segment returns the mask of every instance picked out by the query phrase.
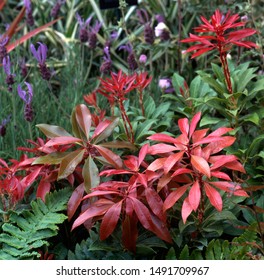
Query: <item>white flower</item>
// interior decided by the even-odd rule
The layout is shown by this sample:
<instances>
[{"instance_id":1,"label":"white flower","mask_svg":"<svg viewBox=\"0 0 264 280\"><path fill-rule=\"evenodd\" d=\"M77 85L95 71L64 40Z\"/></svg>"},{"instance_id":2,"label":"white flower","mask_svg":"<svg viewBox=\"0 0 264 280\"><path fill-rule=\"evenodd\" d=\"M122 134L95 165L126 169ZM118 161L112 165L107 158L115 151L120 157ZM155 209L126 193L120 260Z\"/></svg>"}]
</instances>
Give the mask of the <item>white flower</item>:
<instances>
[{"instance_id":1,"label":"white flower","mask_svg":"<svg viewBox=\"0 0 264 280\"><path fill-rule=\"evenodd\" d=\"M160 22L155 28L155 35L156 37L160 37L162 33L164 30L168 30L168 28L165 24L164 22Z\"/></svg>"},{"instance_id":2,"label":"white flower","mask_svg":"<svg viewBox=\"0 0 264 280\"><path fill-rule=\"evenodd\" d=\"M161 89L165 89L169 88L171 84L169 80L167 79L160 79L159 82L159 86Z\"/></svg>"}]
</instances>

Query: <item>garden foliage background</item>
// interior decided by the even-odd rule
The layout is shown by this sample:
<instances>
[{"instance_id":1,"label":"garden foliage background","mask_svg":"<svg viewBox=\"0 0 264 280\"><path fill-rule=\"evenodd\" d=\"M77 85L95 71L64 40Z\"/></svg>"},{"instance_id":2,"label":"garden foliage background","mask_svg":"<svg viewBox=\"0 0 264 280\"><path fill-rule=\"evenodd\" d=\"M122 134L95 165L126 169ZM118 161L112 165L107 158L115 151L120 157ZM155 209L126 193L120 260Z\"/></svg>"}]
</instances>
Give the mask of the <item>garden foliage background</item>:
<instances>
[{"instance_id":1,"label":"garden foliage background","mask_svg":"<svg viewBox=\"0 0 264 280\"><path fill-rule=\"evenodd\" d=\"M264 2L260 0L250 1L204 1L200 0L128 1L116 1L116 7L111 9L103 1L89 0L64 0L22 1L2 0L0 4L0 56L2 64L0 78L0 259L228 259L263 259L264 249L264 164L263 140L264 136L264 83L263 26Z\"/></svg>"}]
</instances>

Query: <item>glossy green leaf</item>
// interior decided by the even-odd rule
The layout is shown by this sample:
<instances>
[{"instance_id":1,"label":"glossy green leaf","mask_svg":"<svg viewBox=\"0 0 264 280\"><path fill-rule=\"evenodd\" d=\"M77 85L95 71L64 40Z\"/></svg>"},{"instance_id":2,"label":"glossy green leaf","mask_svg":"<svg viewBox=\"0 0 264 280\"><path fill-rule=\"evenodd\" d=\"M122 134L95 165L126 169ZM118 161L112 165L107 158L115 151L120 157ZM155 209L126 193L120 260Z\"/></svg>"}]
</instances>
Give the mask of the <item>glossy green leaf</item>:
<instances>
[{"instance_id":1,"label":"glossy green leaf","mask_svg":"<svg viewBox=\"0 0 264 280\"><path fill-rule=\"evenodd\" d=\"M84 153L85 153L85 149L81 149L70 153L65 157L63 159L61 162L60 167L58 174L58 180L63 179L67 177L74 172L74 171L78 164L82 161Z\"/></svg>"},{"instance_id":2,"label":"glossy green leaf","mask_svg":"<svg viewBox=\"0 0 264 280\"><path fill-rule=\"evenodd\" d=\"M90 193L92 189L98 186L100 182L99 172L97 167L92 157L89 154L89 156L86 160L82 170L82 174L84 179L84 187L86 192L89 193Z\"/></svg>"},{"instance_id":3,"label":"glossy green leaf","mask_svg":"<svg viewBox=\"0 0 264 280\"><path fill-rule=\"evenodd\" d=\"M35 126L38 127L48 138L52 138L62 136L73 136L66 131L66 130L59 126L44 124L39 124Z\"/></svg>"},{"instance_id":4,"label":"glossy green leaf","mask_svg":"<svg viewBox=\"0 0 264 280\"><path fill-rule=\"evenodd\" d=\"M69 154L69 152L55 152L47 155L36 158L32 163L32 165L41 164L51 164L49 165L56 164L60 164L63 158Z\"/></svg>"}]
</instances>

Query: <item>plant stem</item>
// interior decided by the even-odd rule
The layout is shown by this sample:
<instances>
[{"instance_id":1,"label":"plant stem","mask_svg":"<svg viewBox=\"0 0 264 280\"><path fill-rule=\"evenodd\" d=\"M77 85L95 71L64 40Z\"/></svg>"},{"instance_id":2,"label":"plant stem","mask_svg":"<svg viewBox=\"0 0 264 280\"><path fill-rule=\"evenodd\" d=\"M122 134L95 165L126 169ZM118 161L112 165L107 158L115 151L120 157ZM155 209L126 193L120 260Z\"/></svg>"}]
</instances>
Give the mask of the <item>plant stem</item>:
<instances>
[{"instance_id":1,"label":"plant stem","mask_svg":"<svg viewBox=\"0 0 264 280\"><path fill-rule=\"evenodd\" d=\"M145 116L145 112L143 102L143 92L141 91L139 91L139 101L142 113L142 116L146 117Z\"/></svg>"},{"instance_id":2,"label":"plant stem","mask_svg":"<svg viewBox=\"0 0 264 280\"><path fill-rule=\"evenodd\" d=\"M119 105L123 121L124 121L124 124L126 131L129 141L133 144L134 142L134 135L132 125L127 115L124 107L123 102L122 100L119 100ZM130 135L129 135L127 127L127 123L130 129Z\"/></svg>"}]
</instances>

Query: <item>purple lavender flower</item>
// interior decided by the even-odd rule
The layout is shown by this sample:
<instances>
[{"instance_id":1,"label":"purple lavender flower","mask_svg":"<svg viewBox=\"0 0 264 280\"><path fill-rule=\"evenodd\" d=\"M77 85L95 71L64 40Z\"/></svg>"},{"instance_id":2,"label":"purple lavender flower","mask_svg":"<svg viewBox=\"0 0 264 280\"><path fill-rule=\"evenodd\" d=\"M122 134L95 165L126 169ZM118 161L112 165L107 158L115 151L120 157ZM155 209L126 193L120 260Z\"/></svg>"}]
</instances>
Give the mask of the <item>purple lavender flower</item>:
<instances>
[{"instance_id":1,"label":"purple lavender flower","mask_svg":"<svg viewBox=\"0 0 264 280\"><path fill-rule=\"evenodd\" d=\"M6 133L6 127L8 123L9 123L11 119L11 115L7 115L9 116L1 121L3 122L0 124L0 136L4 137Z\"/></svg>"},{"instance_id":2,"label":"purple lavender flower","mask_svg":"<svg viewBox=\"0 0 264 280\"><path fill-rule=\"evenodd\" d=\"M26 14L27 18L26 21L29 26L33 26L34 24L34 20L32 11L31 2L30 0L24 0L24 4L26 9Z\"/></svg>"},{"instance_id":3,"label":"purple lavender flower","mask_svg":"<svg viewBox=\"0 0 264 280\"><path fill-rule=\"evenodd\" d=\"M52 9L50 14L52 18L57 18L61 7L64 3L65 5L66 0L57 0L55 4Z\"/></svg>"},{"instance_id":4,"label":"purple lavender flower","mask_svg":"<svg viewBox=\"0 0 264 280\"><path fill-rule=\"evenodd\" d=\"M15 75L11 73L11 65L10 58L11 57L7 56L3 58L3 64L4 70L6 74L6 83L8 87L8 91L11 92L12 92L12 86L15 82L14 79Z\"/></svg>"},{"instance_id":5,"label":"purple lavender flower","mask_svg":"<svg viewBox=\"0 0 264 280\"><path fill-rule=\"evenodd\" d=\"M152 45L154 42L155 38L153 29L152 29L148 14L147 14L146 10L142 9L138 9L140 10L137 10L137 14L139 19L139 22L144 25L144 34L145 42L148 44Z\"/></svg>"},{"instance_id":6,"label":"purple lavender flower","mask_svg":"<svg viewBox=\"0 0 264 280\"><path fill-rule=\"evenodd\" d=\"M165 22L165 17L163 15L159 14L158 13L155 17L155 18L158 22L159 23L163 22L164 24Z\"/></svg>"},{"instance_id":7,"label":"purple lavender flower","mask_svg":"<svg viewBox=\"0 0 264 280\"><path fill-rule=\"evenodd\" d=\"M127 62L129 66L129 68L133 71L137 69L138 67L138 66L131 44L126 44L128 45L124 45L120 47L119 46L119 50L123 49L127 51L128 53Z\"/></svg>"},{"instance_id":8,"label":"purple lavender flower","mask_svg":"<svg viewBox=\"0 0 264 280\"><path fill-rule=\"evenodd\" d=\"M0 35L0 60L2 63L3 58L7 56L7 52L6 45L7 44L9 39L8 40L8 36Z\"/></svg>"},{"instance_id":9,"label":"purple lavender flower","mask_svg":"<svg viewBox=\"0 0 264 280\"><path fill-rule=\"evenodd\" d=\"M112 61L110 57L110 49L107 45L104 49L104 55L103 59L104 61L101 66L100 69L100 71L104 74L108 74L111 70L112 65Z\"/></svg>"},{"instance_id":10,"label":"purple lavender flower","mask_svg":"<svg viewBox=\"0 0 264 280\"><path fill-rule=\"evenodd\" d=\"M48 69L46 64L47 52L48 50L46 45L39 42L38 41L39 47L37 51L35 47L32 43L30 46L31 51L33 55L37 60L39 64L40 69L40 73L43 79L48 80L50 79L52 75L50 70Z\"/></svg>"},{"instance_id":11,"label":"purple lavender flower","mask_svg":"<svg viewBox=\"0 0 264 280\"><path fill-rule=\"evenodd\" d=\"M31 122L33 121L34 116L34 112L32 107L33 91L31 84L30 84L26 82L25 83L27 87L27 91L23 90L22 89L20 84L18 85L18 89L17 87L19 97L23 100L25 104L24 111L24 117L26 121Z\"/></svg>"},{"instance_id":12,"label":"purple lavender flower","mask_svg":"<svg viewBox=\"0 0 264 280\"><path fill-rule=\"evenodd\" d=\"M76 18L80 26L79 37L80 37L80 41L84 43L87 42L88 42L91 49L93 49L96 47L97 39L97 34L99 31L101 27L101 24L98 20L93 27L91 26L90 25L92 18L92 16L90 16L85 22L77 12L76 14Z\"/></svg>"}]
</instances>

